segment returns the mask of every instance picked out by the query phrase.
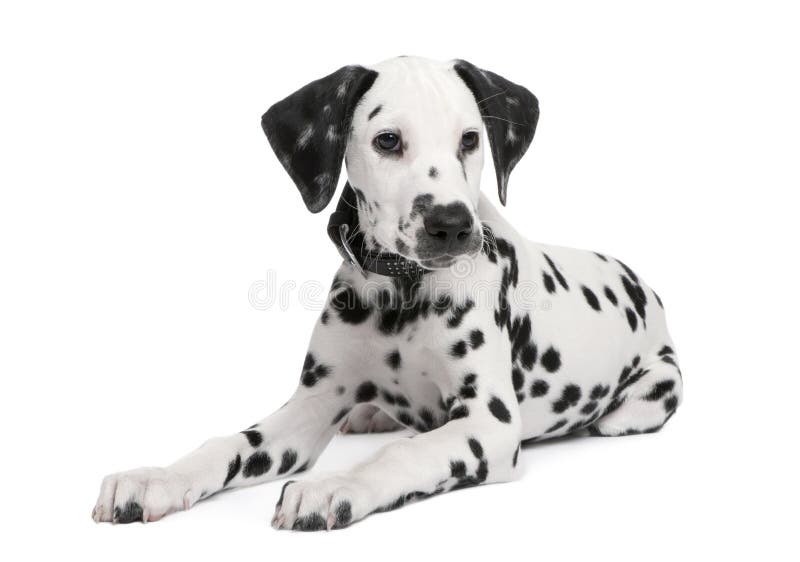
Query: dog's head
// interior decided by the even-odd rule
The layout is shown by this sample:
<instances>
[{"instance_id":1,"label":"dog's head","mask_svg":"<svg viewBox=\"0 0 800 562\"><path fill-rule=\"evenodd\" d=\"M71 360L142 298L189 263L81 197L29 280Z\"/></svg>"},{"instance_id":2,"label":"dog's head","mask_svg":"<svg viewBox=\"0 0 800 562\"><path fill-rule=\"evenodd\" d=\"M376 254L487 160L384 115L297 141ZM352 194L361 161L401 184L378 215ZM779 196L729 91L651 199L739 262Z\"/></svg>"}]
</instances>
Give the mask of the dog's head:
<instances>
[{"instance_id":1,"label":"dog's head","mask_svg":"<svg viewBox=\"0 0 800 562\"><path fill-rule=\"evenodd\" d=\"M477 211L484 146L483 124L486 130L495 166L500 200L505 205L508 175L531 143L539 116L538 101L532 93L496 74L478 68L465 61L443 63L412 57L399 57L368 68L350 65L311 83L272 106L262 118L262 126L276 154L296 184L309 210L317 213L327 206L335 192L343 159L357 198L360 227L368 248L397 253L432 268L445 267L459 256L480 251L483 234Z\"/></svg>"}]
</instances>

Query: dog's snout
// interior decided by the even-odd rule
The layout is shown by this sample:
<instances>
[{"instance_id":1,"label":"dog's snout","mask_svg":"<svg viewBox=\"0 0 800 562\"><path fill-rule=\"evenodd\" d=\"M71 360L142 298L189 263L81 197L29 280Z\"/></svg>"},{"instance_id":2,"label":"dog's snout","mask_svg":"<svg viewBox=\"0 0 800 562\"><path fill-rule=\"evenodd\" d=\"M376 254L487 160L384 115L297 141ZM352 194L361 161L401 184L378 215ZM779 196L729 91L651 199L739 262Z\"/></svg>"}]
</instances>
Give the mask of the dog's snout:
<instances>
[{"instance_id":1,"label":"dog's snout","mask_svg":"<svg viewBox=\"0 0 800 562\"><path fill-rule=\"evenodd\" d=\"M440 205L434 206L424 218L424 228L429 235L442 243L447 249L451 249L466 244L472 231L473 224L472 217L467 207L461 201L444 206Z\"/></svg>"}]
</instances>

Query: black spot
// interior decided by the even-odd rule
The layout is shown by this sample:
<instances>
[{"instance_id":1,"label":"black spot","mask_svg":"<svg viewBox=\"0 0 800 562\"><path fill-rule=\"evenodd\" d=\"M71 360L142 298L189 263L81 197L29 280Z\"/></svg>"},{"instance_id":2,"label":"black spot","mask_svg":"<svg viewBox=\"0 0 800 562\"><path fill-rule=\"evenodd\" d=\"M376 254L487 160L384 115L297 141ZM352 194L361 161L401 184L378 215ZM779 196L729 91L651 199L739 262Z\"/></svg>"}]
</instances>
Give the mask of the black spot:
<instances>
[{"instance_id":1,"label":"black spot","mask_svg":"<svg viewBox=\"0 0 800 562\"><path fill-rule=\"evenodd\" d=\"M268 472L272 465L272 461L270 457L267 453L262 451L252 454L247 460L244 467L243 474L246 477L256 477Z\"/></svg>"},{"instance_id":2,"label":"black spot","mask_svg":"<svg viewBox=\"0 0 800 562\"><path fill-rule=\"evenodd\" d=\"M502 400L497 397L493 396L490 400L488 404L489 409L492 414L500 421L504 423L510 423L511 419L511 415L509 411Z\"/></svg>"},{"instance_id":3,"label":"black spot","mask_svg":"<svg viewBox=\"0 0 800 562\"><path fill-rule=\"evenodd\" d=\"M647 302L647 299L643 289L640 285L632 283L624 274L621 278L624 289L634 305L636 312L642 320L643 325L645 325L646 319L646 311L645 306Z\"/></svg>"},{"instance_id":4,"label":"black spot","mask_svg":"<svg viewBox=\"0 0 800 562\"><path fill-rule=\"evenodd\" d=\"M438 175L438 171L436 167L432 166L431 166L428 172L428 176L432 179L435 179Z\"/></svg>"},{"instance_id":5,"label":"black spot","mask_svg":"<svg viewBox=\"0 0 800 562\"><path fill-rule=\"evenodd\" d=\"M474 306L474 301L468 298L463 304L458 306L453 309L449 318L448 319L447 324L449 328L457 328L461 323L464 317Z\"/></svg>"},{"instance_id":6,"label":"black spot","mask_svg":"<svg viewBox=\"0 0 800 562\"><path fill-rule=\"evenodd\" d=\"M320 320L323 325L327 325L329 320L329 313L327 309L323 311L321 315Z\"/></svg>"},{"instance_id":7,"label":"black spot","mask_svg":"<svg viewBox=\"0 0 800 562\"><path fill-rule=\"evenodd\" d=\"M501 238L494 238L495 248L500 255L508 259L508 265L503 268L500 289L498 293L498 307L495 311L494 316L495 323L500 329L505 328L509 330L509 337L511 337L510 328L510 318L511 314L510 305L508 299L508 291L511 286L516 287L518 282L519 269L514 246L507 241Z\"/></svg>"},{"instance_id":8,"label":"black spot","mask_svg":"<svg viewBox=\"0 0 800 562\"><path fill-rule=\"evenodd\" d=\"M459 390L459 396L464 399L471 399L477 397L477 390L476 385L477 375L474 373L470 373L466 375L465 374L461 388ZM448 397L448 403L444 406L449 407L455 400L455 396Z\"/></svg>"},{"instance_id":9,"label":"black spot","mask_svg":"<svg viewBox=\"0 0 800 562\"><path fill-rule=\"evenodd\" d=\"M409 401L408 400L405 396L401 394L397 394L395 397L397 405L401 407L409 407L410 405Z\"/></svg>"},{"instance_id":10,"label":"black spot","mask_svg":"<svg viewBox=\"0 0 800 562\"><path fill-rule=\"evenodd\" d=\"M526 315L515 318L508 329L508 336L512 346L511 353L512 361L518 360L527 346L532 346L533 350L528 349L527 352L536 351L535 346L531 341L531 336L532 328L530 316Z\"/></svg>"},{"instance_id":11,"label":"black spot","mask_svg":"<svg viewBox=\"0 0 800 562\"><path fill-rule=\"evenodd\" d=\"M471 331L469 335L470 343L471 348L474 350L480 347L485 341L483 332L478 329L474 329L476 330Z\"/></svg>"},{"instance_id":12,"label":"black spot","mask_svg":"<svg viewBox=\"0 0 800 562\"><path fill-rule=\"evenodd\" d=\"M654 385L648 394L644 396L644 399L648 401L657 401L664 397L667 394L673 391L675 384L675 380L665 380L659 382Z\"/></svg>"},{"instance_id":13,"label":"black spot","mask_svg":"<svg viewBox=\"0 0 800 562\"><path fill-rule=\"evenodd\" d=\"M531 343L527 343L523 348L520 356L520 360L525 369L530 370L532 369L536 361L537 357L537 350L536 346Z\"/></svg>"},{"instance_id":14,"label":"black spot","mask_svg":"<svg viewBox=\"0 0 800 562\"><path fill-rule=\"evenodd\" d=\"M314 513L297 518L294 523L292 529L300 531L315 531L324 529L326 526L326 520L318 513Z\"/></svg>"},{"instance_id":15,"label":"black spot","mask_svg":"<svg viewBox=\"0 0 800 562\"><path fill-rule=\"evenodd\" d=\"M608 394L610 390L610 386L598 384L592 388L590 396L590 400L598 400L604 397Z\"/></svg>"},{"instance_id":16,"label":"black spot","mask_svg":"<svg viewBox=\"0 0 800 562\"><path fill-rule=\"evenodd\" d=\"M451 346L450 353L452 357L461 358L465 356L467 352L467 345L464 340L460 340Z\"/></svg>"},{"instance_id":17,"label":"black spot","mask_svg":"<svg viewBox=\"0 0 800 562\"><path fill-rule=\"evenodd\" d=\"M405 426L410 427L414 425L414 421L410 414L405 411L401 411L397 416L398 421Z\"/></svg>"},{"instance_id":18,"label":"black spot","mask_svg":"<svg viewBox=\"0 0 800 562\"><path fill-rule=\"evenodd\" d=\"M468 407L464 403L450 410L449 416L449 420L459 419L468 417L469 413Z\"/></svg>"},{"instance_id":19,"label":"black spot","mask_svg":"<svg viewBox=\"0 0 800 562\"><path fill-rule=\"evenodd\" d=\"M549 294L555 293L556 288L555 283L552 276L547 273L548 272L543 272L543 279L544 285Z\"/></svg>"},{"instance_id":20,"label":"black spot","mask_svg":"<svg viewBox=\"0 0 800 562\"><path fill-rule=\"evenodd\" d=\"M468 444L474 456L480 460L483 456L483 447L477 439L473 438L468 438Z\"/></svg>"},{"instance_id":21,"label":"black spot","mask_svg":"<svg viewBox=\"0 0 800 562\"><path fill-rule=\"evenodd\" d=\"M664 307L660 297L659 296L656 292L651 290L660 308L661 306L662 310Z\"/></svg>"},{"instance_id":22,"label":"black spot","mask_svg":"<svg viewBox=\"0 0 800 562\"><path fill-rule=\"evenodd\" d=\"M459 391L459 396L463 399L470 399L475 398L477 394L474 385L468 384L464 384Z\"/></svg>"},{"instance_id":23,"label":"black spot","mask_svg":"<svg viewBox=\"0 0 800 562\"><path fill-rule=\"evenodd\" d=\"M257 447L263 442L263 438L261 433L255 430L248 430L240 432L246 436L249 443L252 447Z\"/></svg>"},{"instance_id":24,"label":"black spot","mask_svg":"<svg viewBox=\"0 0 800 562\"><path fill-rule=\"evenodd\" d=\"M395 350L391 352L386 356L386 361L389 366L394 370L400 369L401 363L401 356L399 350Z\"/></svg>"},{"instance_id":25,"label":"black spot","mask_svg":"<svg viewBox=\"0 0 800 562\"><path fill-rule=\"evenodd\" d=\"M512 467L516 467L516 466L518 462L518 456L520 451L520 447L518 445L517 449L516 449L512 459Z\"/></svg>"},{"instance_id":26,"label":"black spot","mask_svg":"<svg viewBox=\"0 0 800 562\"><path fill-rule=\"evenodd\" d=\"M546 433L550 433L555 431L561 428L567 424L568 423L567 419L561 419L551 426L544 432Z\"/></svg>"},{"instance_id":27,"label":"black spot","mask_svg":"<svg viewBox=\"0 0 800 562\"><path fill-rule=\"evenodd\" d=\"M560 354L557 350L550 346L542 355L540 361L541 365L549 372L552 373L558 370L561 365L561 361Z\"/></svg>"},{"instance_id":28,"label":"black spot","mask_svg":"<svg viewBox=\"0 0 800 562\"><path fill-rule=\"evenodd\" d=\"M426 408L427 407L423 407L418 412L421 420L422 420L428 430L432 429L435 425L435 419L433 414L430 409Z\"/></svg>"},{"instance_id":29,"label":"black spot","mask_svg":"<svg viewBox=\"0 0 800 562\"><path fill-rule=\"evenodd\" d=\"M341 422L342 419L348 414L349 410L349 408L344 408L339 411L334 418L332 422L332 425L336 425Z\"/></svg>"},{"instance_id":30,"label":"black spot","mask_svg":"<svg viewBox=\"0 0 800 562\"><path fill-rule=\"evenodd\" d=\"M614 292L607 286L605 286L604 289L604 293L607 299L615 306L618 304L618 300Z\"/></svg>"},{"instance_id":31,"label":"black spot","mask_svg":"<svg viewBox=\"0 0 800 562\"><path fill-rule=\"evenodd\" d=\"M673 395L664 401L664 407L668 414L672 414L676 409L678 404L678 397Z\"/></svg>"},{"instance_id":32,"label":"black spot","mask_svg":"<svg viewBox=\"0 0 800 562\"><path fill-rule=\"evenodd\" d=\"M331 305L338 313L342 321L351 324L359 324L365 321L370 314L371 310L368 304L363 302L353 288L348 286L343 290L337 293L331 300Z\"/></svg>"},{"instance_id":33,"label":"black spot","mask_svg":"<svg viewBox=\"0 0 800 562\"><path fill-rule=\"evenodd\" d=\"M390 392L384 389L382 389L380 395L381 393L381 398L389 404L392 405L396 404L396 399L394 395Z\"/></svg>"},{"instance_id":34,"label":"black spot","mask_svg":"<svg viewBox=\"0 0 800 562\"><path fill-rule=\"evenodd\" d=\"M242 462L241 457L238 453L235 458L229 463L228 467L228 471L225 479L223 485L223 487L227 486L234 477L238 474L241 469Z\"/></svg>"},{"instance_id":35,"label":"black spot","mask_svg":"<svg viewBox=\"0 0 800 562\"><path fill-rule=\"evenodd\" d=\"M633 310L627 307L625 310L630 329L634 332L636 331L638 320L637 322L637 317Z\"/></svg>"},{"instance_id":36,"label":"black spot","mask_svg":"<svg viewBox=\"0 0 800 562\"><path fill-rule=\"evenodd\" d=\"M481 459L476 470L476 476L479 482L485 481L488 476L488 464L485 459Z\"/></svg>"},{"instance_id":37,"label":"black spot","mask_svg":"<svg viewBox=\"0 0 800 562\"><path fill-rule=\"evenodd\" d=\"M377 105L368 115L368 121L375 117L381 110L382 109L382 105Z\"/></svg>"},{"instance_id":38,"label":"black spot","mask_svg":"<svg viewBox=\"0 0 800 562\"><path fill-rule=\"evenodd\" d=\"M582 414L587 415L591 413L597 408L598 404L599 403L593 400L583 406L580 410Z\"/></svg>"},{"instance_id":39,"label":"black spot","mask_svg":"<svg viewBox=\"0 0 800 562\"><path fill-rule=\"evenodd\" d=\"M512 383L515 391L519 391L524 385L525 380L524 373L516 367L512 369Z\"/></svg>"},{"instance_id":40,"label":"black spot","mask_svg":"<svg viewBox=\"0 0 800 562\"><path fill-rule=\"evenodd\" d=\"M670 346L664 345L658 353L659 356L667 355L669 354L673 354L674 352L672 348Z\"/></svg>"},{"instance_id":41,"label":"black spot","mask_svg":"<svg viewBox=\"0 0 800 562\"><path fill-rule=\"evenodd\" d=\"M549 390L549 385L546 381L541 379L533 380L530 390L530 396L533 398L541 397L547 394Z\"/></svg>"},{"instance_id":42,"label":"black spot","mask_svg":"<svg viewBox=\"0 0 800 562\"><path fill-rule=\"evenodd\" d=\"M603 261L608 261L606 257L600 253L594 252L595 255Z\"/></svg>"},{"instance_id":43,"label":"black spot","mask_svg":"<svg viewBox=\"0 0 800 562\"><path fill-rule=\"evenodd\" d=\"M555 264L547 254L543 254L559 284L566 290L570 290L566 280L561 273L557 268Z\"/></svg>"},{"instance_id":44,"label":"black spot","mask_svg":"<svg viewBox=\"0 0 800 562\"><path fill-rule=\"evenodd\" d=\"M301 375L301 382L304 386L311 387L315 385L320 379L329 375L332 369L328 366L323 364L317 364L314 357L311 353L308 353L305 358Z\"/></svg>"},{"instance_id":45,"label":"black spot","mask_svg":"<svg viewBox=\"0 0 800 562\"><path fill-rule=\"evenodd\" d=\"M584 296L586 300L590 307L597 311L601 310L600 304L598 299L594 292L586 286L582 286L581 288Z\"/></svg>"},{"instance_id":46,"label":"black spot","mask_svg":"<svg viewBox=\"0 0 800 562\"><path fill-rule=\"evenodd\" d=\"M450 462L451 474L452 477L460 479L466 477L466 465L464 461L459 460Z\"/></svg>"},{"instance_id":47,"label":"black spot","mask_svg":"<svg viewBox=\"0 0 800 562\"><path fill-rule=\"evenodd\" d=\"M279 475L283 474L287 472L293 467L297 460L297 452L292 449L288 449L283 452L281 463L278 472Z\"/></svg>"},{"instance_id":48,"label":"black spot","mask_svg":"<svg viewBox=\"0 0 800 562\"><path fill-rule=\"evenodd\" d=\"M346 500L342 500L336 507L334 511L335 521L333 528L342 528L347 526L352 521L352 507L350 502Z\"/></svg>"},{"instance_id":49,"label":"black spot","mask_svg":"<svg viewBox=\"0 0 800 562\"><path fill-rule=\"evenodd\" d=\"M564 387L560 398L552 403L552 409L554 413L561 413L574 406L579 402L582 393L579 386L573 384L569 384Z\"/></svg>"},{"instance_id":50,"label":"black spot","mask_svg":"<svg viewBox=\"0 0 800 562\"><path fill-rule=\"evenodd\" d=\"M677 366L674 359L669 355L665 355L661 357L661 361L672 365Z\"/></svg>"},{"instance_id":51,"label":"black spot","mask_svg":"<svg viewBox=\"0 0 800 562\"><path fill-rule=\"evenodd\" d=\"M374 383L370 381L366 381L360 385L357 389L355 398L357 403L368 402L376 398L377 394L377 388Z\"/></svg>"},{"instance_id":52,"label":"black spot","mask_svg":"<svg viewBox=\"0 0 800 562\"><path fill-rule=\"evenodd\" d=\"M337 395L343 395L346 390L345 386L341 385L339 387L338 385L335 391Z\"/></svg>"},{"instance_id":53,"label":"black spot","mask_svg":"<svg viewBox=\"0 0 800 562\"><path fill-rule=\"evenodd\" d=\"M124 524L135 522L143 520L143 510L140 504L132 500L128 500L122 508L118 507L115 507L114 512L114 521Z\"/></svg>"},{"instance_id":54,"label":"black spot","mask_svg":"<svg viewBox=\"0 0 800 562\"><path fill-rule=\"evenodd\" d=\"M452 305L452 297L448 294L444 294L437 298L432 304L434 313L440 316L449 310Z\"/></svg>"}]
</instances>

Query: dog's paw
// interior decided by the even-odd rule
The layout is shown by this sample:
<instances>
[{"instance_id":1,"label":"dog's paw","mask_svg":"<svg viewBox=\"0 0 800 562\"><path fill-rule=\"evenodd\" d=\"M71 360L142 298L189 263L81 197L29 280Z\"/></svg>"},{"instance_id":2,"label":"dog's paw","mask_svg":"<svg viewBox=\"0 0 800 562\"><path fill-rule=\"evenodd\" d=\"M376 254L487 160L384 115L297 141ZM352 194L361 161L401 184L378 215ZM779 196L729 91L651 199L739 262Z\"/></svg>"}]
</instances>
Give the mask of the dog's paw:
<instances>
[{"instance_id":1,"label":"dog's paw","mask_svg":"<svg viewBox=\"0 0 800 562\"><path fill-rule=\"evenodd\" d=\"M289 529L301 531L310 531L340 529L364 517L369 513L368 500L370 496L368 488L351 477L345 476L329 476L317 480L289 481L283 487L272 521L272 526L277 529Z\"/></svg>"},{"instance_id":2,"label":"dog's paw","mask_svg":"<svg viewBox=\"0 0 800 562\"><path fill-rule=\"evenodd\" d=\"M103 480L97 502L92 512L92 518L97 522L123 523L157 521L170 512L191 507L196 500L192 495L189 478L163 468L141 468L134 470L108 475Z\"/></svg>"},{"instance_id":3,"label":"dog's paw","mask_svg":"<svg viewBox=\"0 0 800 562\"><path fill-rule=\"evenodd\" d=\"M351 411L345 422L340 429L341 433L375 433L395 431L403 427L382 410L374 406L365 404L358 406Z\"/></svg>"}]
</instances>

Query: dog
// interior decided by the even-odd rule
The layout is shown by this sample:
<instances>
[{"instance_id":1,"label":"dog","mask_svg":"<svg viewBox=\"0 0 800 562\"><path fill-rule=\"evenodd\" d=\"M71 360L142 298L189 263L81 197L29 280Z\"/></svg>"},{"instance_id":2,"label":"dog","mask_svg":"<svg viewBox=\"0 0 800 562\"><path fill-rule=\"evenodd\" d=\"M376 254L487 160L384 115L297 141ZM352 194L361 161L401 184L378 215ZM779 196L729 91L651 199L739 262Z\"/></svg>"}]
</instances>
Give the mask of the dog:
<instances>
[{"instance_id":1,"label":"dog","mask_svg":"<svg viewBox=\"0 0 800 562\"><path fill-rule=\"evenodd\" d=\"M371 514L455 489L516 478L521 445L578 432L604 437L657 432L674 413L682 400L682 378L660 298L625 263L603 254L525 241L479 190L484 148L492 150L500 202L505 206L509 175L532 142L539 115L538 99L525 88L464 60L441 62L402 56L370 67L348 66L311 83L269 108L261 122L270 144L312 213L324 210L333 199L344 160L348 179L327 231L343 260L313 333L295 394L276 412L240 433L212 439L170 466L138 469L105 477L92 517L98 522L155 521L224 489L256 484L300 473L310 468L337 431L380 431L405 426L416 433L391 443L352 470L285 483L271 523L275 528L307 531L342 528Z\"/></svg>"}]
</instances>

